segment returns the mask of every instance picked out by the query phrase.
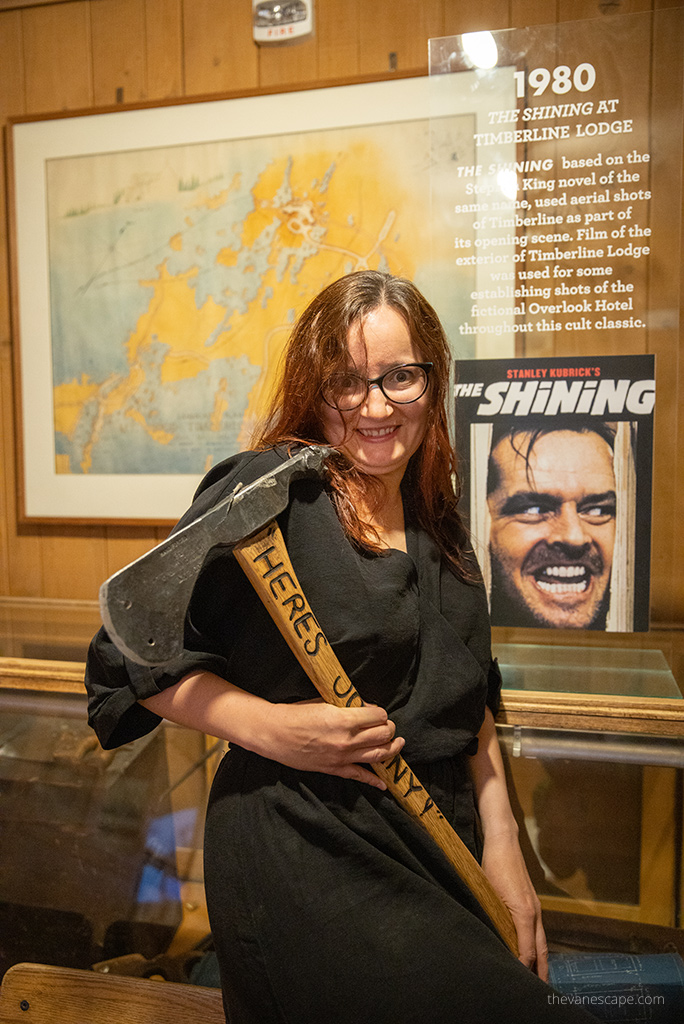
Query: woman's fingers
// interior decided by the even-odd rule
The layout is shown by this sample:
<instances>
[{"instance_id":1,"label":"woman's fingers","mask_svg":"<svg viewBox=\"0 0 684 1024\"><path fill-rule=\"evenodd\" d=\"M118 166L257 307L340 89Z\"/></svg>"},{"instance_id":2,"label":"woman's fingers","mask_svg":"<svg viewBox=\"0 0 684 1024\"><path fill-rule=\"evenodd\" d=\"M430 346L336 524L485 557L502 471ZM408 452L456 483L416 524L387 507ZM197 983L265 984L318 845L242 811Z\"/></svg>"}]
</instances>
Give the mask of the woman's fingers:
<instances>
[{"instance_id":1,"label":"woman's fingers","mask_svg":"<svg viewBox=\"0 0 684 1024\"><path fill-rule=\"evenodd\" d=\"M534 918L527 915L522 915L514 912L513 916L516 927L518 941L519 957L520 961L526 966L531 969L535 968L537 961L536 938L536 924Z\"/></svg>"},{"instance_id":2,"label":"woman's fingers","mask_svg":"<svg viewBox=\"0 0 684 1024\"><path fill-rule=\"evenodd\" d=\"M390 746L395 738L396 728L393 722L387 721L380 725L374 725L363 728L356 729L352 729L350 733L350 742L352 746L360 749L370 750L374 748L385 748Z\"/></svg>"},{"instance_id":3,"label":"woman's fingers","mask_svg":"<svg viewBox=\"0 0 684 1024\"><path fill-rule=\"evenodd\" d=\"M349 741L343 752L343 757L348 757L355 762L374 763L390 759L398 754L404 746L404 739L395 735L396 729L395 724L387 718L386 712L380 708L348 709L361 712L370 711L375 713L370 715L359 715L350 727L350 736Z\"/></svg>"},{"instance_id":4,"label":"woman's fingers","mask_svg":"<svg viewBox=\"0 0 684 1024\"><path fill-rule=\"evenodd\" d=\"M345 717L349 728L353 731L360 733L372 728L389 728L394 730L394 725L389 719L385 709L374 705L366 705L362 707L337 708Z\"/></svg>"},{"instance_id":5,"label":"woman's fingers","mask_svg":"<svg viewBox=\"0 0 684 1024\"><path fill-rule=\"evenodd\" d=\"M387 785L372 771L360 765L351 765L338 773L341 777L368 784L380 790L385 790Z\"/></svg>"},{"instance_id":6,"label":"woman's fingers","mask_svg":"<svg viewBox=\"0 0 684 1024\"><path fill-rule=\"evenodd\" d=\"M383 757L395 738L396 728L384 709L374 705L367 705L362 707L340 708L320 701L310 702L300 702L294 707L310 707L314 709L315 721L320 724L322 740L327 734L331 742L338 744L341 751L352 753L356 759L361 759L361 753L369 753L376 760Z\"/></svg>"},{"instance_id":7,"label":"woman's fingers","mask_svg":"<svg viewBox=\"0 0 684 1024\"><path fill-rule=\"evenodd\" d=\"M392 758L399 754L403 747L405 742L403 738L397 738L388 743L359 749L353 754L354 758L360 762L367 763L372 763L381 762Z\"/></svg>"},{"instance_id":8,"label":"woman's fingers","mask_svg":"<svg viewBox=\"0 0 684 1024\"><path fill-rule=\"evenodd\" d=\"M519 958L523 964L537 973L542 980L548 981L548 952L545 934L541 920L541 915L538 911L532 919L528 914L527 920L513 914L518 936L519 948Z\"/></svg>"},{"instance_id":9,"label":"woman's fingers","mask_svg":"<svg viewBox=\"0 0 684 1024\"><path fill-rule=\"evenodd\" d=\"M384 709L371 705L358 708L341 708L321 702L306 702L274 706L271 739L262 745L267 756L296 768L333 774L367 783L381 789L386 788L376 775L362 766L390 759L397 755L404 745L404 740L395 736L395 725L388 718Z\"/></svg>"},{"instance_id":10,"label":"woman's fingers","mask_svg":"<svg viewBox=\"0 0 684 1024\"><path fill-rule=\"evenodd\" d=\"M536 972L543 981L548 982L549 978L548 950L547 941L540 914L537 920L536 927L536 937L537 959Z\"/></svg>"}]
</instances>

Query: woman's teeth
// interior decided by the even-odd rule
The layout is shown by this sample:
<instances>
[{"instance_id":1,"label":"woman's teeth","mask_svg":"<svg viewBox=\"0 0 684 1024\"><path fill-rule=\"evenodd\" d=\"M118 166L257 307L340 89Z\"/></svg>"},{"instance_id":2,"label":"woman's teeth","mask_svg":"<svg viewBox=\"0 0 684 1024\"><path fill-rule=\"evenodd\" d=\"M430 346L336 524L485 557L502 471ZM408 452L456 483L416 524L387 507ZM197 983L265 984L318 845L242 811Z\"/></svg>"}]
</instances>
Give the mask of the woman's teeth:
<instances>
[{"instance_id":1,"label":"woman's teeth","mask_svg":"<svg viewBox=\"0 0 684 1024\"><path fill-rule=\"evenodd\" d=\"M396 430L396 427L392 426L391 427L379 428L370 429L370 428L365 429L359 428L359 433L368 437L379 437L391 434Z\"/></svg>"}]
</instances>

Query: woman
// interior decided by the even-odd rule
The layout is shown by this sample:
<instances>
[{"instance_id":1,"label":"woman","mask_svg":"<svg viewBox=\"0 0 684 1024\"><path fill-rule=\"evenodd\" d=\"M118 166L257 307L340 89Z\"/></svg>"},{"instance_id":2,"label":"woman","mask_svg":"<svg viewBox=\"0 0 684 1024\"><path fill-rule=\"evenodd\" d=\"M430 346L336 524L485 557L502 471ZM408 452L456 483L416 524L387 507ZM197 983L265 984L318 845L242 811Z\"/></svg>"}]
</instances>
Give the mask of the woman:
<instances>
[{"instance_id":1,"label":"woman","mask_svg":"<svg viewBox=\"0 0 684 1024\"><path fill-rule=\"evenodd\" d=\"M438 317L412 283L368 270L335 281L313 301L295 326L286 355L282 384L256 450L225 461L206 477L181 525L186 525L231 492L278 465L296 441L334 445L326 482L306 480L292 485L290 506L279 520L302 589L344 666L370 707L341 709L322 704L231 556L216 548L202 570L187 617L184 653L173 665L154 671L126 663L101 630L91 648L88 669L92 724L107 748L149 731L163 716L231 742L212 787L205 837L205 884L229 1022L276 1022L462 1022L591 1020L582 1013L550 1003L546 977L546 950L539 906L521 855L494 728L500 679L491 659L486 601L455 505L445 408L450 354ZM521 962L510 954L432 840L400 809L368 766L402 751L408 762L474 854L513 913L519 939Z\"/></svg>"}]
</instances>

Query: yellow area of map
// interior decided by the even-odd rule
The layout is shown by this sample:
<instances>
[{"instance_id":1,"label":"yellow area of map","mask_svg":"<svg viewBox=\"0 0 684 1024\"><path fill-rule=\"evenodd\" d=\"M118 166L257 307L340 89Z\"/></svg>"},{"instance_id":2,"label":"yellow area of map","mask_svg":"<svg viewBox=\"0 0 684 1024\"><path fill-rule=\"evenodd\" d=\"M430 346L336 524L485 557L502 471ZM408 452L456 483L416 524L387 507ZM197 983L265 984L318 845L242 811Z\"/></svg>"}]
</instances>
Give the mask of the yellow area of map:
<instances>
[{"instance_id":1,"label":"yellow area of map","mask_svg":"<svg viewBox=\"0 0 684 1024\"><path fill-rule=\"evenodd\" d=\"M160 369L162 387L195 377L215 360L242 356L261 371L248 396L238 446L248 446L251 432L261 416L274 383L279 356L291 326L293 314L299 313L321 288L349 271L382 267L411 278L417 263L429 260L429 240L423 226L424 209L412 200L413 181L403 180L394 155L368 140L343 148L320 149L293 159L285 155L272 160L263 170L252 190L253 208L243 220L239 251L226 246L218 255L218 263L234 268L241 257L244 269L258 272L258 288L245 295L226 295L225 306L208 297L198 308L196 282L202 268L196 265L176 275L168 271L168 257L159 262L157 277L138 284L152 290L148 307L125 342L128 371L97 384L85 375L54 388L55 429L72 439L86 404L96 402L96 410L83 451L80 469L86 474L92 467L92 451L109 416L124 410L157 442L166 445L174 439L171 431L155 429L129 404L139 389L150 385L148 351L151 345L160 343L167 347ZM206 395L206 417L211 430L219 430L228 407L225 380L222 376L215 393ZM237 176L230 187L202 200L208 208L222 207L239 183ZM183 252L183 231L168 239L169 252ZM267 253L259 247L266 228L273 231ZM188 231L193 225L193 215L186 217ZM64 468L64 460L58 461L58 472ZM392 173L382 173L389 163Z\"/></svg>"}]
</instances>

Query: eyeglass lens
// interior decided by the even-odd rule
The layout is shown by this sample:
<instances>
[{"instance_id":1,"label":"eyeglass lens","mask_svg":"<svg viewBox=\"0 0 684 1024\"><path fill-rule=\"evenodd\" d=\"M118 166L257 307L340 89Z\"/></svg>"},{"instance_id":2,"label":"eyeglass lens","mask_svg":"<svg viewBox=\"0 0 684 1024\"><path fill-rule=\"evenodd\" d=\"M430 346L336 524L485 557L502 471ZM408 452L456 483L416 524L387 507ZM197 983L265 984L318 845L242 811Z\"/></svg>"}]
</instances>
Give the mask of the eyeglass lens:
<instances>
[{"instance_id":1,"label":"eyeglass lens","mask_svg":"<svg viewBox=\"0 0 684 1024\"><path fill-rule=\"evenodd\" d=\"M352 373L338 373L331 376L323 385L323 398L329 404L343 411L349 411L361 405L365 400L368 393L370 384L377 384L388 399L396 404L405 404L415 401L422 396L427 387L428 377L426 370L418 365L408 364L393 368L380 377L371 381Z\"/></svg>"}]
</instances>

